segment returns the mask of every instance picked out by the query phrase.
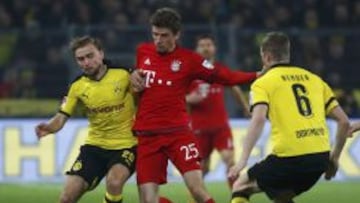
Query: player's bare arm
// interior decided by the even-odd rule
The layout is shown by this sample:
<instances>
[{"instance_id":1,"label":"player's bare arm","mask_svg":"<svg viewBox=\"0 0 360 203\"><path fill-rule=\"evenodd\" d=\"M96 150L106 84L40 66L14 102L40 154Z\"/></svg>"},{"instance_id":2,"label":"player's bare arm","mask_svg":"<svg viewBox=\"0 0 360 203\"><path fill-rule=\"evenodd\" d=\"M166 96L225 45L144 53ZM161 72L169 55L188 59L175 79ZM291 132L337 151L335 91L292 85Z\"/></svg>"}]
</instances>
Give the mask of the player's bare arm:
<instances>
[{"instance_id":1,"label":"player's bare arm","mask_svg":"<svg viewBox=\"0 0 360 203\"><path fill-rule=\"evenodd\" d=\"M348 117L340 106L336 106L329 114L329 117L334 118L337 123L338 127L337 128L336 136L336 140L330 154L330 163L329 167L325 173L325 177L328 181L329 180L335 176L338 168L338 163L339 159L347 138L347 134L350 125Z\"/></svg>"},{"instance_id":2,"label":"player's bare arm","mask_svg":"<svg viewBox=\"0 0 360 203\"><path fill-rule=\"evenodd\" d=\"M186 96L186 102L189 104L197 104L204 100L205 97L200 94L196 91L193 91L187 95Z\"/></svg>"},{"instance_id":3,"label":"player's bare arm","mask_svg":"<svg viewBox=\"0 0 360 203\"><path fill-rule=\"evenodd\" d=\"M35 129L36 134L39 139L49 134L57 132L62 129L68 118L67 116L61 113L57 113L46 123L41 123L36 126Z\"/></svg>"},{"instance_id":4,"label":"player's bare arm","mask_svg":"<svg viewBox=\"0 0 360 203\"><path fill-rule=\"evenodd\" d=\"M145 86L145 81L144 74L143 74L141 69L136 69L138 70L133 71L130 77L130 79L133 91L136 92L140 92L144 90Z\"/></svg>"},{"instance_id":5,"label":"player's bare arm","mask_svg":"<svg viewBox=\"0 0 360 203\"><path fill-rule=\"evenodd\" d=\"M232 85L231 90L233 96L241 107L242 107L244 114L245 117L250 117L251 114L250 111L249 105L244 93L241 89L241 88L237 86L233 86Z\"/></svg>"},{"instance_id":6,"label":"player's bare arm","mask_svg":"<svg viewBox=\"0 0 360 203\"><path fill-rule=\"evenodd\" d=\"M268 106L263 104L259 104L254 107L252 116L247 133L246 137L244 139L242 149L243 149L239 162L234 166L230 169L228 176L231 178L237 178L240 172L244 169L246 165L251 152L258 139L260 136L266 121L266 115L268 110Z\"/></svg>"}]
</instances>

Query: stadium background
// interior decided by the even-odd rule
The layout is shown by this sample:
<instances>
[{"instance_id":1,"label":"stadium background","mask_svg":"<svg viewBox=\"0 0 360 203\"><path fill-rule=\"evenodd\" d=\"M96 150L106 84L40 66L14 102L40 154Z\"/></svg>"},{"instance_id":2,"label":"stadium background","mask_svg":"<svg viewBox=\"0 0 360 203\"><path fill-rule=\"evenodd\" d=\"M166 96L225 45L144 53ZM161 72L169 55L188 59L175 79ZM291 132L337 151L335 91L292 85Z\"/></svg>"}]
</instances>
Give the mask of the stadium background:
<instances>
[{"instance_id":1,"label":"stadium background","mask_svg":"<svg viewBox=\"0 0 360 203\"><path fill-rule=\"evenodd\" d=\"M211 32L218 40L218 59L233 68L251 71L259 69L258 44L265 31L280 30L289 34L293 43L292 58L294 64L302 66L318 74L334 87L339 101L351 118L356 120L359 116L360 95L359 84L360 62L359 58L360 44L360 1L352 0L209 0L85 0L1 0L0 6L0 198L0 202L25 202L17 196L30 194L37 198L32 202L54 202L60 189L59 183L63 180L62 172L67 162L71 162L70 154L77 154L76 144L81 144L81 137L86 131L81 131L86 123L82 118L81 108L77 115L79 119L71 120L57 137L51 137L38 144L32 128L38 121L43 121L55 113L68 84L79 72L68 49L67 44L72 37L87 34L98 37L103 41L107 57L114 59L125 66L133 66L134 54L137 43L150 39L148 22L149 16L157 7L168 6L176 8L183 16L184 28L180 44L192 49L197 35ZM303 197L299 202L355 202L359 199L360 177L360 141L359 136L352 139L342 160L343 166L337 179L342 181L334 183L322 183L311 193ZM210 183L210 187L219 202L225 202L229 196L226 185L221 182ZM179 183L171 187L165 187L163 191L171 196L175 202L184 202L178 194L186 196L186 192L174 192L183 189ZM226 102L230 116L234 119L241 119L242 112L227 93ZM246 120L233 120L235 136L239 147L246 125ZM220 180L215 178L224 171L215 153L213 172L207 179ZM102 191L100 186L99 191L82 202L100 202ZM254 161L266 153L266 141L260 143ZM130 196L136 196L135 185L131 183L127 190ZM65 140L70 140L74 145L66 145ZM260 195L259 202L267 202ZM350 199L341 199L347 195ZM174 172L174 180L178 180ZM248 91L248 86L243 87Z\"/></svg>"}]
</instances>

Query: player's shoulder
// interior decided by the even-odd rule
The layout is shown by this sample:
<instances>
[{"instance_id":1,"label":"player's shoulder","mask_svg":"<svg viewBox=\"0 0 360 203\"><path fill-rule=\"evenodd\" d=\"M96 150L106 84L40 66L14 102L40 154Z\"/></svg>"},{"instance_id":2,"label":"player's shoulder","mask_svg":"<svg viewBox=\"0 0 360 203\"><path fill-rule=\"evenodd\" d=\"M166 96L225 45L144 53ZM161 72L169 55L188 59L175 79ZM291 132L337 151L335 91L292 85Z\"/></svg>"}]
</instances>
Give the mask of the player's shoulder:
<instances>
[{"instance_id":1,"label":"player's shoulder","mask_svg":"<svg viewBox=\"0 0 360 203\"><path fill-rule=\"evenodd\" d=\"M81 73L77 75L70 80L70 83L68 83L68 90L72 89L76 89L80 87L81 85L82 84L83 84L86 79L86 76L82 73Z\"/></svg>"},{"instance_id":2,"label":"player's shoulder","mask_svg":"<svg viewBox=\"0 0 360 203\"><path fill-rule=\"evenodd\" d=\"M178 46L176 50L177 51L179 55L189 57L196 58L200 58L200 59L204 58L199 55L199 54L192 50L184 47Z\"/></svg>"},{"instance_id":3,"label":"player's shoulder","mask_svg":"<svg viewBox=\"0 0 360 203\"><path fill-rule=\"evenodd\" d=\"M125 71L131 73L133 70L133 68L123 65L122 66L122 62L118 60L114 59L104 59L104 61L103 61L105 65L106 65L109 70L114 71Z\"/></svg>"},{"instance_id":4,"label":"player's shoulder","mask_svg":"<svg viewBox=\"0 0 360 203\"><path fill-rule=\"evenodd\" d=\"M69 84L69 86L71 86L81 83L86 76L82 73L80 74L79 74L74 77L73 76L73 80L72 78Z\"/></svg>"}]
</instances>

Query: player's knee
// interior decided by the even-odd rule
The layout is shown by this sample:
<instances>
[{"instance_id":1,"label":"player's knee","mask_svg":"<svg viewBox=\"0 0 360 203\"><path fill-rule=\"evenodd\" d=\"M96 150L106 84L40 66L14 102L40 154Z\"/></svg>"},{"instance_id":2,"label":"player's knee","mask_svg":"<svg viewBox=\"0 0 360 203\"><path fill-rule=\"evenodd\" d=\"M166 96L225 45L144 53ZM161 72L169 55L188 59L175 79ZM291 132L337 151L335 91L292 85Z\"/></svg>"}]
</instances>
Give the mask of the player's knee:
<instances>
[{"instance_id":1,"label":"player's knee","mask_svg":"<svg viewBox=\"0 0 360 203\"><path fill-rule=\"evenodd\" d=\"M229 168L233 166L235 162L234 161L234 156L233 152L227 152L229 153L224 153L222 154L222 158L227 167Z\"/></svg>"},{"instance_id":2,"label":"player's knee","mask_svg":"<svg viewBox=\"0 0 360 203\"><path fill-rule=\"evenodd\" d=\"M188 188L195 199L199 199L201 200L205 198L206 196L207 198L207 193L204 187L196 186L189 186L189 188Z\"/></svg>"},{"instance_id":3,"label":"player's knee","mask_svg":"<svg viewBox=\"0 0 360 203\"><path fill-rule=\"evenodd\" d=\"M144 194L146 195L143 195L141 199L141 203L151 203L156 202L156 196L154 195L148 194Z\"/></svg>"},{"instance_id":4,"label":"player's knee","mask_svg":"<svg viewBox=\"0 0 360 203\"><path fill-rule=\"evenodd\" d=\"M205 164L203 164L202 163L201 168L203 175L206 175L209 171L209 166Z\"/></svg>"},{"instance_id":5,"label":"player's knee","mask_svg":"<svg viewBox=\"0 0 360 203\"><path fill-rule=\"evenodd\" d=\"M119 179L110 179L112 180L107 180L107 184L106 182L108 189L109 190L115 192L117 192L115 191L121 192L124 184L124 181L123 181Z\"/></svg>"}]
</instances>

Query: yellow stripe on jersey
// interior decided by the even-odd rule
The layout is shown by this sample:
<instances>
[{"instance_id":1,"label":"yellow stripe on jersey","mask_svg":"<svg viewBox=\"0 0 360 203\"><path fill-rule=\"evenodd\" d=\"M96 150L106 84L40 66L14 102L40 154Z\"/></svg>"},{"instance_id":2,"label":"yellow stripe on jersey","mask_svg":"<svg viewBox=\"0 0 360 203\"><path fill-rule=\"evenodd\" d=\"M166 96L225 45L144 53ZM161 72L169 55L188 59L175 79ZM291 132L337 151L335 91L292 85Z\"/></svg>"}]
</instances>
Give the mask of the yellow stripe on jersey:
<instances>
[{"instance_id":1,"label":"yellow stripe on jersey","mask_svg":"<svg viewBox=\"0 0 360 203\"><path fill-rule=\"evenodd\" d=\"M133 147L136 143L136 139L133 135L131 130L133 123L133 119L135 110L133 97L130 91L129 74L126 70L109 68L103 78L100 81L92 80L85 76L81 76L71 84L69 91L60 108L60 111L70 116L73 112L78 102L81 102L86 108L86 113L89 120L89 132L84 144L91 144L106 149L119 149Z\"/></svg>"},{"instance_id":2,"label":"yellow stripe on jersey","mask_svg":"<svg viewBox=\"0 0 360 203\"><path fill-rule=\"evenodd\" d=\"M338 105L333 93L328 85L321 79L317 76L302 68L279 65L271 69L264 75L255 81L251 87L251 105L253 109L256 104L268 104L268 114L272 129L271 134L272 153L280 157L287 157L315 153L329 151L330 147L329 142L328 130L326 122L326 116L332 109Z\"/></svg>"}]
</instances>

